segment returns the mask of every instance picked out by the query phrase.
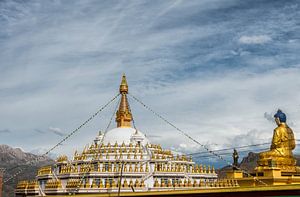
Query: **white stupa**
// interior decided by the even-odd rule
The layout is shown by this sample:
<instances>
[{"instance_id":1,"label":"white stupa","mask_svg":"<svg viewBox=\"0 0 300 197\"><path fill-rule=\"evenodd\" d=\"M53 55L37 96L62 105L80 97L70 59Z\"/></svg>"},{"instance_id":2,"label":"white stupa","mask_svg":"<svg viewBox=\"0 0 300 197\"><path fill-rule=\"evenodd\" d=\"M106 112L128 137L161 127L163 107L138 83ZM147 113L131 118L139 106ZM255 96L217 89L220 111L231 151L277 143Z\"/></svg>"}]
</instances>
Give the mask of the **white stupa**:
<instances>
[{"instance_id":1,"label":"white stupa","mask_svg":"<svg viewBox=\"0 0 300 197\"><path fill-rule=\"evenodd\" d=\"M41 168L38 173L35 181L20 181L16 190L16 196L40 196L45 195L50 196L76 194L90 194L122 192L135 192L156 191L175 190L192 189L204 187L216 187L217 176L213 167L198 165L194 163L190 157L175 155L169 150L162 149L161 145L152 144L141 131L131 127L132 117L127 98L128 88L126 77L123 76L120 88L121 99L116 116L117 127L109 131L105 134L100 132L96 137L92 145L85 148L81 153L75 152L73 159L69 160L66 156L60 156L54 166L46 166Z\"/></svg>"},{"instance_id":2,"label":"white stupa","mask_svg":"<svg viewBox=\"0 0 300 197\"><path fill-rule=\"evenodd\" d=\"M124 143L127 144L132 143L134 144L139 143L144 146L148 143L149 143L149 141L144 134L136 129L129 127L118 127L108 131L104 137L103 143L106 144L110 143L113 144L117 143L120 144Z\"/></svg>"}]
</instances>

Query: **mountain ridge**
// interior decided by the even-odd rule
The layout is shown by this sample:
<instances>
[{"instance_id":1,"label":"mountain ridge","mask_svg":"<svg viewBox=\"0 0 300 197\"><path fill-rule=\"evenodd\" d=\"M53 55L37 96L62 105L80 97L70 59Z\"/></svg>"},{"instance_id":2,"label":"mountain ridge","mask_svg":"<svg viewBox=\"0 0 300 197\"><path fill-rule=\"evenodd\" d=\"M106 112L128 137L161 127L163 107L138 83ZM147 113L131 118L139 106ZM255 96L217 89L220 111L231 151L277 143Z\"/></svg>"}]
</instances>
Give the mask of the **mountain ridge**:
<instances>
[{"instance_id":1,"label":"mountain ridge","mask_svg":"<svg viewBox=\"0 0 300 197\"><path fill-rule=\"evenodd\" d=\"M34 179L36 175L37 171L41 166L54 164L54 160L50 158L45 156L41 156L30 153L24 151L20 148L14 148L4 144L0 144L0 167L5 169L3 178L4 182L6 180L19 171L22 170L22 172L16 177L8 181L7 183L3 184L3 197L10 197L14 196L14 190L18 182L18 181L28 179Z\"/></svg>"}]
</instances>

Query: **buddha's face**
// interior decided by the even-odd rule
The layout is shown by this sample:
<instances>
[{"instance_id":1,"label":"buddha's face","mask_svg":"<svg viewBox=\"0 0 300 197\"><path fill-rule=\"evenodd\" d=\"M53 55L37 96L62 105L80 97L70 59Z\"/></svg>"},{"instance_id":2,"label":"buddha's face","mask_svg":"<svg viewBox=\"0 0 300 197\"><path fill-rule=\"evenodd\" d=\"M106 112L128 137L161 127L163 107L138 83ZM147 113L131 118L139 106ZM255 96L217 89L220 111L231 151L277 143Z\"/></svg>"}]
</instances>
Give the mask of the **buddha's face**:
<instances>
[{"instance_id":1,"label":"buddha's face","mask_svg":"<svg viewBox=\"0 0 300 197\"><path fill-rule=\"evenodd\" d=\"M279 118L275 118L275 121L278 126L279 126L281 122L280 122Z\"/></svg>"}]
</instances>

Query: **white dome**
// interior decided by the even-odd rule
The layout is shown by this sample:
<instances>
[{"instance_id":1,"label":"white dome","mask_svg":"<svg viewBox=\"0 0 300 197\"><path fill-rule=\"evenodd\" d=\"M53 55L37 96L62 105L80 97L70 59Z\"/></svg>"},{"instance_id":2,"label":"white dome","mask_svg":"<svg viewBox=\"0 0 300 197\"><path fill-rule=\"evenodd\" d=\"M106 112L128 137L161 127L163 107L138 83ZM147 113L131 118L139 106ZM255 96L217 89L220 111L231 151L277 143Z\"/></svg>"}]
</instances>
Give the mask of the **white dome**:
<instances>
[{"instance_id":1,"label":"white dome","mask_svg":"<svg viewBox=\"0 0 300 197\"><path fill-rule=\"evenodd\" d=\"M118 144L122 144L124 142L125 144L129 144L135 138L131 138L134 136L138 136L139 139L142 139L141 145L145 145L149 142L145 135L142 132L138 131L136 135L136 129L129 127L119 127L108 131L104 137L103 143L106 144L110 143L110 144L114 145L116 141Z\"/></svg>"}]
</instances>

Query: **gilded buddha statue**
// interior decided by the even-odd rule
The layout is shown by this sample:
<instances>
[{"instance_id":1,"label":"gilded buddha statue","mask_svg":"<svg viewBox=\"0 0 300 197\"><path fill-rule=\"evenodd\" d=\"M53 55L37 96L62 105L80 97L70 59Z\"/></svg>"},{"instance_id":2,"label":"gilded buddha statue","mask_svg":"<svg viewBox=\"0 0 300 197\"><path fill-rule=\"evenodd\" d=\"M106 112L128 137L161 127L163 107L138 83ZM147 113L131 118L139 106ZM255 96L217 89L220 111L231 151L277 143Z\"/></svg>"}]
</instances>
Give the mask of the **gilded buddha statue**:
<instances>
[{"instance_id":1,"label":"gilded buddha statue","mask_svg":"<svg viewBox=\"0 0 300 197\"><path fill-rule=\"evenodd\" d=\"M279 109L275 115L274 114L275 121L278 126L274 131L271 145L270 150L265 152L261 152L259 155L258 165L257 170L260 170L272 167L277 167L281 169L281 171L290 172L296 172L296 160L293 155L293 151L295 148L295 140L294 135L292 129L287 126L286 121L286 115Z\"/></svg>"}]
</instances>

